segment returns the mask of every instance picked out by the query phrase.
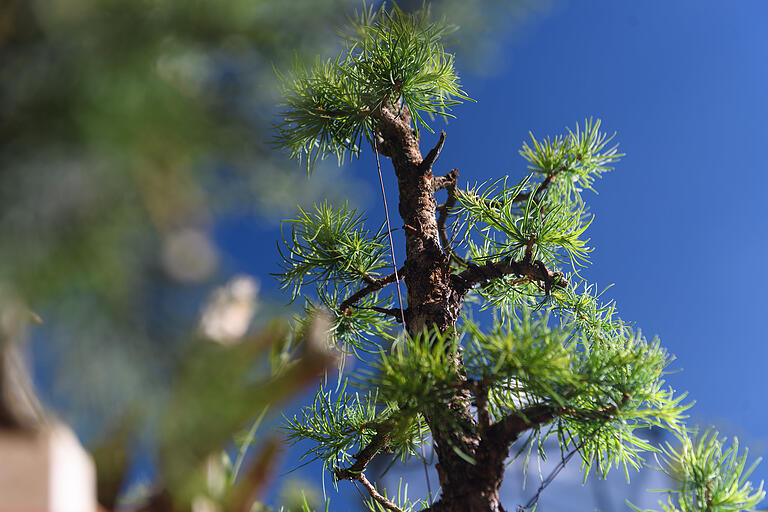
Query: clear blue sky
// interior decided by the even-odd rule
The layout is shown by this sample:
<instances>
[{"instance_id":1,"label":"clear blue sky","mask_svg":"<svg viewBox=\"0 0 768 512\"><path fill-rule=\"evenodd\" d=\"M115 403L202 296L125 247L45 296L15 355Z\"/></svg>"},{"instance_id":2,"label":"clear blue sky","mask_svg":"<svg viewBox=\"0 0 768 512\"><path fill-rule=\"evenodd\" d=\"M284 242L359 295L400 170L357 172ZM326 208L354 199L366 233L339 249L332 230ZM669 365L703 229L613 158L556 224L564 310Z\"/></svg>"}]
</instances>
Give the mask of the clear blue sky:
<instances>
[{"instance_id":1,"label":"clear blue sky","mask_svg":"<svg viewBox=\"0 0 768 512\"><path fill-rule=\"evenodd\" d=\"M445 127L448 137L435 172L459 167L461 183L481 181L506 175L522 176L526 165L517 152L530 129L538 136L558 133L589 116L599 117L627 155L596 187L600 195L586 197L596 217L588 232L595 250L586 276L600 285L616 284L607 294L616 299L622 317L636 323L648 337L659 334L663 344L678 358L673 366L684 371L669 377L669 382L697 402L691 413L695 423L717 425L723 434L736 434L760 456L768 447L765 370L768 351L766 319L768 279L761 260L768 247L768 225L765 214L766 164L762 152L768 144L768 43L766 36L768 1L578 1L555 1L551 10L527 20L515 34L498 34L504 40L487 70L479 75L457 61L467 92L478 101L455 109L458 118ZM218 238L232 255L232 269L265 275L264 268L277 269L273 231L262 231L243 218L221 225ZM381 219L381 203L376 194L375 167L370 153L350 166L349 172L370 184L369 205L371 219ZM390 208L395 204L394 176L387 172ZM768 462L755 472L754 480L768 479ZM424 135L423 150L433 145L435 136Z\"/></svg>"}]
</instances>

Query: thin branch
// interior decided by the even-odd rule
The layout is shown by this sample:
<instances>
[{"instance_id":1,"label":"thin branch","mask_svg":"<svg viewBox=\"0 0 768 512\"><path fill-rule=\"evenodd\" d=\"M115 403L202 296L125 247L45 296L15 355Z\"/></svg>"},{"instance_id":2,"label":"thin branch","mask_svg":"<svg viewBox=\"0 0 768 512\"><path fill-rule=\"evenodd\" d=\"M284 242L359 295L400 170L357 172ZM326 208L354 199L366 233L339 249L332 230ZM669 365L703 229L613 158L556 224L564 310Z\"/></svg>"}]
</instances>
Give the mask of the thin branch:
<instances>
[{"instance_id":1,"label":"thin branch","mask_svg":"<svg viewBox=\"0 0 768 512\"><path fill-rule=\"evenodd\" d=\"M363 473L360 473L357 478L366 489L374 500L380 504L385 508L394 512L405 512L398 507L392 502L385 497L378 493L375 488L367 479Z\"/></svg>"},{"instance_id":2,"label":"thin branch","mask_svg":"<svg viewBox=\"0 0 768 512\"><path fill-rule=\"evenodd\" d=\"M558 464L542 482L535 495L527 502L525 506L517 506L517 512L524 512L534 508L543 492L554 480L565 467L569 461L578 451L582 449L588 440L592 438L602 429L604 425L600 425L593 430L590 434L581 438L580 443L571 450ZM625 393L622 398L622 401L619 407L626 405L629 399L629 395ZM618 407L614 405L603 409L613 409L614 414Z\"/></svg>"},{"instance_id":3,"label":"thin branch","mask_svg":"<svg viewBox=\"0 0 768 512\"><path fill-rule=\"evenodd\" d=\"M446 231L446 222L450 211L454 206L457 200L456 195L456 191L458 176L458 169L452 169L446 176L433 178L433 191L437 191L443 189L447 190L448 196L446 202L437 208L438 214L437 224L440 241L444 251L448 254L449 258L466 265L465 260L456 254L453 250L451 241L448 238Z\"/></svg>"},{"instance_id":4,"label":"thin branch","mask_svg":"<svg viewBox=\"0 0 768 512\"><path fill-rule=\"evenodd\" d=\"M543 492L554 480L565 467L568 461L582 448L586 441L587 437L577 446L566 455L542 482L536 493L528 502L525 506L517 506L517 512L523 512L531 509L537 504L540 497ZM594 432L597 433L597 428Z\"/></svg>"},{"instance_id":5,"label":"thin branch","mask_svg":"<svg viewBox=\"0 0 768 512\"><path fill-rule=\"evenodd\" d=\"M519 437L522 432L549 422L558 417L563 412L563 408L559 408L548 404L539 404L510 414L493 424L488 430L488 441L496 446L506 448Z\"/></svg>"},{"instance_id":6,"label":"thin branch","mask_svg":"<svg viewBox=\"0 0 768 512\"><path fill-rule=\"evenodd\" d=\"M370 285L375 284L376 280L376 279L366 272L364 273L363 273L361 277L362 279L365 283Z\"/></svg>"},{"instance_id":7,"label":"thin branch","mask_svg":"<svg viewBox=\"0 0 768 512\"><path fill-rule=\"evenodd\" d=\"M334 474L337 481L346 479L351 480L357 479L359 475L363 472L368 464L379 451L388 444L391 431L393 426L385 425L378 428L376 433L366 447L361 450L358 454L354 456L355 460L354 464L348 468L335 470Z\"/></svg>"},{"instance_id":8,"label":"thin branch","mask_svg":"<svg viewBox=\"0 0 768 512\"><path fill-rule=\"evenodd\" d=\"M566 170L566 167L562 167L546 177L537 187L533 192L527 192L519 193L510 201L513 203L522 203L527 201L533 195L534 199L538 202L541 196L554 181L555 177ZM485 199L483 201L488 208L499 209L503 207L503 201ZM462 191L466 193L471 191Z\"/></svg>"},{"instance_id":9,"label":"thin branch","mask_svg":"<svg viewBox=\"0 0 768 512\"><path fill-rule=\"evenodd\" d=\"M403 310L399 308L383 308L375 306L364 307L360 306L356 306L352 306L358 309L367 309L371 310L390 316L394 317L398 323L402 323L408 314L408 310Z\"/></svg>"},{"instance_id":10,"label":"thin branch","mask_svg":"<svg viewBox=\"0 0 768 512\"><path fill-rule=\"evenodd\" d=\"M532 280L543 282L547 296L553 287L566 287L569 283L561 273L549 270L541 260L531 261L517 261L510 257L506 257L498 261L479 265L470 262L467 269L455 276L455 281L458 293L465 293L478 284L486 283L493 279L512 274L526 277Z\"/></svg>"},{"instance_id":11,"label":"thin branch","mask_svg":"<svg viewBox=\"0 0 768 512\"><path fill-rule=\"evenodd\" d=\"M580 410L573 407L559 406L548 404L541 404L528 407L522 410L511 413L492 425L489 430L489 442L502 446L508 446L517 439L522 432L540 426L560 417L567 416L575 419L611 421L618 411L629 403L631 396L627 393L623 393L621 401L617 404L611 404L596 410ZM566 397L572 394L573 390L562 396Z\"/></svg>"},{"instance_id":12,"label":"thin branch","mask_svg":"<svg viewBox=\"0 0 768 512\"><path fill-rule=\"evenodd\" d=\"M381 278L375 279L366 286L349 297L340 304L339 308L341 312L344 312L368 295L375 292L396 281L397 280L403 279L405 268L403 265L396 273L393 273Z\"/></svg>"},{"instance_id":13,"label":"thin branch","mask_svg":"<svg viewBox=\"0 0 768 512\"><path fill-rule=\"evenodd\" d=\"M544 192L551 184L558 175L566 170L566 167L561 167L554 172L546 176L546 177L538 186L533 193L528 192L519 194L515 197L514 202L524 202L528 200L531 196L533 194L534 200L538 202L541 196Z\"/></svg>"},{"instance_id":14,"label":"thin branch","mask_svg":"<svg viewBox=\"0 0 768 512\"><path fill-rule=\"evenodd\" d=\"M440 190L447 189L452 186L455 189L456 180L458 176L458 169L452 169L447 175L443 176L437 176L433 177L433 192L436 192Z\"/></svg>"},{"instance_id":15,"label":"thin branch","mask_svg":"<svg viewBox=\"0 0 768 512\"><path fill-rule=\"evenodd\" d=\"M430 150L426 157L424 158L419 166L419 168L423 173L431 169L439 155L443 147L445 141L446 135L445 131L441 131L441 133L438 142L434 148Z\"/></svg>"}]
</instances>

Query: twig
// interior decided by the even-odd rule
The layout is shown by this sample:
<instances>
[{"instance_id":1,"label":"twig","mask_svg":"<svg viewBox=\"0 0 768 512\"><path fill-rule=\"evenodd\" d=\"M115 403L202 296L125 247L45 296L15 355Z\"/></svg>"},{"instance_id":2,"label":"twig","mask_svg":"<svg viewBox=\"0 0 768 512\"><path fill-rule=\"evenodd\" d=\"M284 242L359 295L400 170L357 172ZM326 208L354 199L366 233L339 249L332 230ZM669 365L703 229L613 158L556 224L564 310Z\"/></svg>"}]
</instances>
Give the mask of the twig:
<instances>
[{"instance_id":1,"label":"twig","mask_svg":"<svg viewBox=\"0 0 768 512\"><path fill-rule=\"evenodd\" d=\"M456 275L457 292L465 293L476 285L511 274L523 276L535 281L544 282L545 292L548 296L552 287L566 287L569 283L561 273L549 270L543 262L538 260L532 262L524 260L520 261L515 260L510 257L506 257L496 262L491 262L481 265L469 263L467 269Z\"/></svg>"},{"instance_id":2,"label":"twig","mask_svg":"<svg viewBox=\"0 0 768 512\"><path fill-rule=\"evenodd\" d=\"M441 131L441 133L438 142L434 148L430 150L426 157L424 158L418 168L423 172L430 170L434 164L440 153L443 147L445 141L446 135L445 131Z\"/></svg>"},{"instance_id":3,"label":"twig","mask_svg":"<svg viewBox=\"0 0 768 512\"><path fill-rule=\"evenodd\" d=\"M565 467L568 461L582 448L586 441L585 439L570 452L565 456L542 482L535 495L527 502L525 506L518 506L516 511L523 512L530 509L535 506L544 490L548 487ZM592 435L588 436L587 439L598 432L599 428L594 431Z\"/></svg>"},{"instance_id":4,"label":"twig","mask_svg":"<svg viewBox=\"0 0 768 512\"><path fill-rule=\"evenodd\" d=\"M364 307L360 306L355 306L351 306L360 309L367 309L371 310L387 315L394 317L397 322L401 323L403 318L406 316L408 310L404 311L398 308L383 308L375 306Z\"/></svg>"},{"instance_id":5,"label":"twig","mask_svg":"<svg viewBox=\"0 0 768 512\"><path fill-rule=\"evenodd\" d=\"M376 279L371 283L349 297L340 304L339 308L342 313L358 302L366 296L383 288L387 285L397 281L404 277L404 267L402 267L395 273L393 273L381 278Z\"/></svg>"},{"instance_id":6,"label":"twig","mask_svg":"<svg viewBox=\"0 0 768 512\"><path fill-rule=\"evenodd\" d=\"M433 179L433 192L436 192L440 190L445 189L453 188L455 193L455 186L457 181L458 175L458 169L452 169L447 175L443 176L435 176Z\"/></svg>"},{"instance_id":7,"label":"twig","mask_svg":"<svg viewBox=\"0 0 768 512\"><path fill-rule=\"evenodd\" d=\"M613 419L618 411L632 399L628 393L623 393L621 401L617 404L612 404L593 411L576 409L572 407L556 406L548 404L541 404L528 407L522 410L511 413L492 425L489 430L489 442L502 446L507 446L516 440L522 432L539 426L561 417L566 416L576 419L609 421ZM574 390L572 390L562 396L566 398L572 394Z\"/></svg>"},{"instance_id":8,"label":"twig","mask_svg":"<svg viewBox=\"0 0 768 512\"><path fill-rule=\"evenodd\" d=\"M540 197L544 192L551 184L558 175L566 170L566 167L561 167L551 174L547 175L547 176L538 186L533 193L529 192L519 194L515 197L514 202L524 202L528 200L532 194L535 201L539 201Z\"/></svg>"},{"instance_id":9,"label":"twig","mask_svg":"<svg viewBox=\"0 0 768 512\"><path fill-rule=\"evenodd\" d=\"M446 176L434 178L433 183L433 190L436 191L443 189L447 191L448 195L446 202L437 208L438 214L437 224L440 241L444 251L449 255L449 260L453 259L463 264L467 264L465 260L457 255L453 250L452 246L452 242L448 240L446 229L446 222L450 211L457 201L456 194L456 189L458 177L458 169L452 169Z\"/></svg>"},{"instance_id":10,"label":"twig","mask_svg":"<svg viewBox=\"0 0 768 512\"><path fill-rule=\"evenodd\" d=\"M368 464L378 452L381 449L389 442L389 436L393 426L381 426L377 432L366 447L361 450L358 454L354 456L356 462L348 468L335 470L334 475L337 481L346 479L351 480L357 479L358 475L362 473Z\"/></svg>"},{"instance_id":11,"label":"twig","mask_svg":"<svg viewBox=\"0 0 768 512\"><path fill-rule=\"evenodd\" d=\"M556 418L564 412L563 408L558 408L548 404L539 404L511 413L495 423L488 430L488 442L494 445L502 447L507 447L518 438L521 433L527 430L549 422Z\"/></svg>"},{"instance_id":12,"label":"twig","mask_svg":"<svg viewBox=\"0 0 768 512\"><path fill-rule=\"evenodd\" d=\"M403 510L398 507L392 502L385 497L378 493L374 487L367 479L363 473L360 473L356 478L368 491L372 498L384 507L389 510L396 512L403 512Z\"/></svg>"},{"instance_id":13,"label":"twig","mask_svg":"<svg viewBox=\"0 0 768 512\"><path fill-rule=\"evenodd\" d=\"M542 493L552 482L576 453L583 448L588 439L592 439L606 424L602 424L597 427L588 435L581 438L579 445L574 447L558 464L542 482L535 495L527 502L525 506L518 506L518 512L523 512L531 509L536 505ZM632 397L626 392L622 396L621 402L617 405L607 406L594 413L604 415L608 418L612 417L616 411L627 404Z\"/></svg>"}]
</instances>

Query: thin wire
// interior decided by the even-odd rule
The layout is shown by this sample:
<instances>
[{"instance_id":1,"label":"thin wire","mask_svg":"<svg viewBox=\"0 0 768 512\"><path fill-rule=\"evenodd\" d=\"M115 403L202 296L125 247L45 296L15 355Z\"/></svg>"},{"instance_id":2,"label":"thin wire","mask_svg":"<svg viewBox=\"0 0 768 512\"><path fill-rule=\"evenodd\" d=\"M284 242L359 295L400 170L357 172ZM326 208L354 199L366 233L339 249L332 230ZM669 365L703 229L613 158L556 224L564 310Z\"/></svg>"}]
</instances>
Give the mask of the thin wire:
<instances>
[{"instance_id":1,"label":"thin wire","mask_svg":"<svg viewBox=\"0 0 768 512\"><path fill-rule=\"evenodd\" d=\"M421 457L425 475L426 482L428 493L428 502L431 506L432 502L432 492L430 478L427 465L426 456L424 448L424 442L422 437L421 424L421 416L419 416L420 442L421 453L422 457Z\"/></svg>"},{"instance_id":2,"label":"thin wire","mask_svg":"<svg viewBox=\"0 0 768 512\"><path fill-rule=\"evenodd\" d=\"M391 228L390 223L387 203L380 164L379 156L375 136L373 136L373 144L374 152L376 157L377 169L379 175L382 197L384 205L387 228L396 283L398 298L400 310L404 333L406 328L399 278L397 272L397 266L396 262ZM423 441L420 445L421 449L422 459L428 492L429 499L430 503L432 499L432 492L430 479L425 456Z\"/></svg>"},{"instance_id":3,"label":"thin wire","mask_svg":"<svg viewBox=\"0 0 768 512\"><path fill-rule=\"evenodd\" d=\"M392 235L391 232L390 222L382 174L380 164L375 135L373 137L373 147L376 158L377 168L379 176L381 188L382 197L384 205L386 222L390 246L393 265L398 298L400 308L401 318L403 326L403 330L405 333L406 327L402 298L400 288L399 276L398 276Z\"/></svg>"},{"instance_id":4,"label":"thin wire","mask_svg":"<svg viewBox=\"0 0 768 512\"><path fill-rule=\"evenodd\" d=\"M538 502L543 492L554 480L565 467L572 457L580 450L581 450L588 440L598 433L602 426L597 426L589 435L582 439L581 439L579 444L561 460L558 464L542 482L536 493L528 502L525 506L518 505L517 510L520 512L531 510Z\"/></svg>"}]
</instances>

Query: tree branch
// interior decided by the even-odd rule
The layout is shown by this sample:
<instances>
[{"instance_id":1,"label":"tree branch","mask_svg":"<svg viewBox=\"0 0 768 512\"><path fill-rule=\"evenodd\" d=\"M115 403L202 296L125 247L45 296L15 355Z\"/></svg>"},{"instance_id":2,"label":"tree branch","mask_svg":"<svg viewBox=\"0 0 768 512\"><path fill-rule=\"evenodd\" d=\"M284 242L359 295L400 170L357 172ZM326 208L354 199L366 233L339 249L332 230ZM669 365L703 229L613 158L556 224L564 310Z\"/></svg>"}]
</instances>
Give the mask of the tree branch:
<instances>
[{"instance_id":1,"label":"tree branch","mask_svg":"<svg viewBox=\"0 0 768 512\"><path fill-rule=\"evenodd\" d=\"M334 475L337 481L346 479L351 480L358 479L358 477L365 469L368 464L378 452L382 448L387 445L389 441L389 437L393 427L389 425L384 425L377 429L377 432L366 447L362 449L359 453L354 456L356 462L348 468L335 470Z\"/></svg>"},{"instance_id":2,"label":"tree branch","mask_svg":"<svg viewBox=\"0 0 768 512\"><path fill-rule=\"evenodd\" d=\"M498 261L480 265L469 263L468 268L455 276L455 282L458 281L457 292L465 293L476 285L511 274L526 277L535 281L544 282L545 292L548 296L552 287L566 287L569 283L561 273L549 270L541 260L531 261L517 261L508 256Z\"/></svg>"},{"instance_id":3,"label":"tree branch","mask_svg":"<svg viewBox=\"0 0 768 512\"><path fill-rule=\"evenodd\" d=\"M534 405L520 411L516 411L506 416L491 426L489 430L489 442L498 447L507 447L518 438L521 433L529 429L534 428L549 422L559 417L568 416L576 419L609 421L613 419L618 411L629 403L631 396L625 392L619 404L610 404L596 410L581 410L571 407L546 404Z\"/></svg>"},{"instance_id":4,"label":"tree branch","mask_svg":"<svg viewBox=\"0 0 768 512\"><path fill-rule=\"evenodd\" d=\"M422 161L418 168L423 172L425 172L431 169L439 155L443 147L445 141L446 135L445 131L441 131L441 133L437 144L427 155Z\"/></svg>"},{"instance_id":5,"label":"tree branch","mask_svg":"<svg viewBox=\"0 0 768 512\"><path fill-rule=\"evenodd\" d=\"M455 188L458 176L458 169L452 169L447 175L443 176L437 176L433 178L433 193L443 189L447 189L452 188L455 194Z\"/></svg>"},{"instance_id":6,"label":"tree branch","mask_svg":"<svg viewBox=\"0 0 768 512\"><path fill-rule=\"evenodd\" d=\"M395 272L384 277L367 281L369 284L346 299L339 306L340 311L344 312L368 295L375 292L396 281ZM397 271L397 278L402 279L404 278L405 267L403 266Z\"/></svg>"},{"instance_id":7,"label":"tree branch","mask_svg":"<svg viewBox=\"0 0 768 512\"><path fill-rule=\"evenodd\" d=\"M514 202L524 202L528 200L533 193L534 200L538 201L540 197L544 192L551 184L554 180L556 176L567 169L564 167L560 167L560 168L548 175L546 177L538 186L532 193L530 192L520 194L515 197Z\"/></svg>"},{"instance_id":8,"label":"tree branch","mask_svg":"<svg viewBox=\"0 0 768 512\"><path fill-rule=\"evenodd\" d=\"M525 202L533 195L534 199L538 201L546 189L553 183L556 176L567 169L562 167L546 177L537 187L533 192L528 192L520 193L513 198L510 202L517 203ZM483 202L490 208L498 209L503 206L503 201L486 200Z\"/></svg>"},{"instance_id":9,"label":"tree branch","mask_svg":"<svg viewBox=\"0 0 768 512\"><path fill-rule=\"evenodd\" d=\"M455 253L451 247L452 243L448 238L446 231L446 222L451 208L453 208L457 200L456 195L456 191L458 176L458 169L453 169L445 176L433 178L433 192L443 189L447 190L448 195L446 202L437 207L438 214L437 224L439 239L444 251L448 254L449 258L460 262L466 265L466 261Z\"/></svg>"},{"instance_id":10,"label":"tree branch","mask_svg":"<svg viewBox=\"0 0 768 512\"><path fill-rule=\"evenodd\" d=\"M509 446L518 438L521 433L527 430L549 422L557 417L562 411L552 405L546 404L539 404L510 414L500 420L491 426L488 430L488 442L500 449L508 450Z\"/></svg>"},{"instance_id":11,"label":"tree branch","mask_svg":"<svg viewBox=\"0 0 768 512\"><path fill-rule=\"evenodd\" d=\"M372 498L380 504L385 508L394 512L403 512L403 510L398 507L392 502L385 497L378 493L374 487L367 479L363 473L360 473L357 477L357 479L368 491Z\"/></svg>"},{"instance_id":12,"label":"tree branch","mask_svg":"<svg viewBox=\"0 0 768 512\"><path fill-rule=\"evenodd\" d=\"M402 323L404 318L407 316L407 309L404 311L399 308L384 308L373 306L367 308L386 315L393 316L398 323Z\"/></svg>"}]
</instances>

